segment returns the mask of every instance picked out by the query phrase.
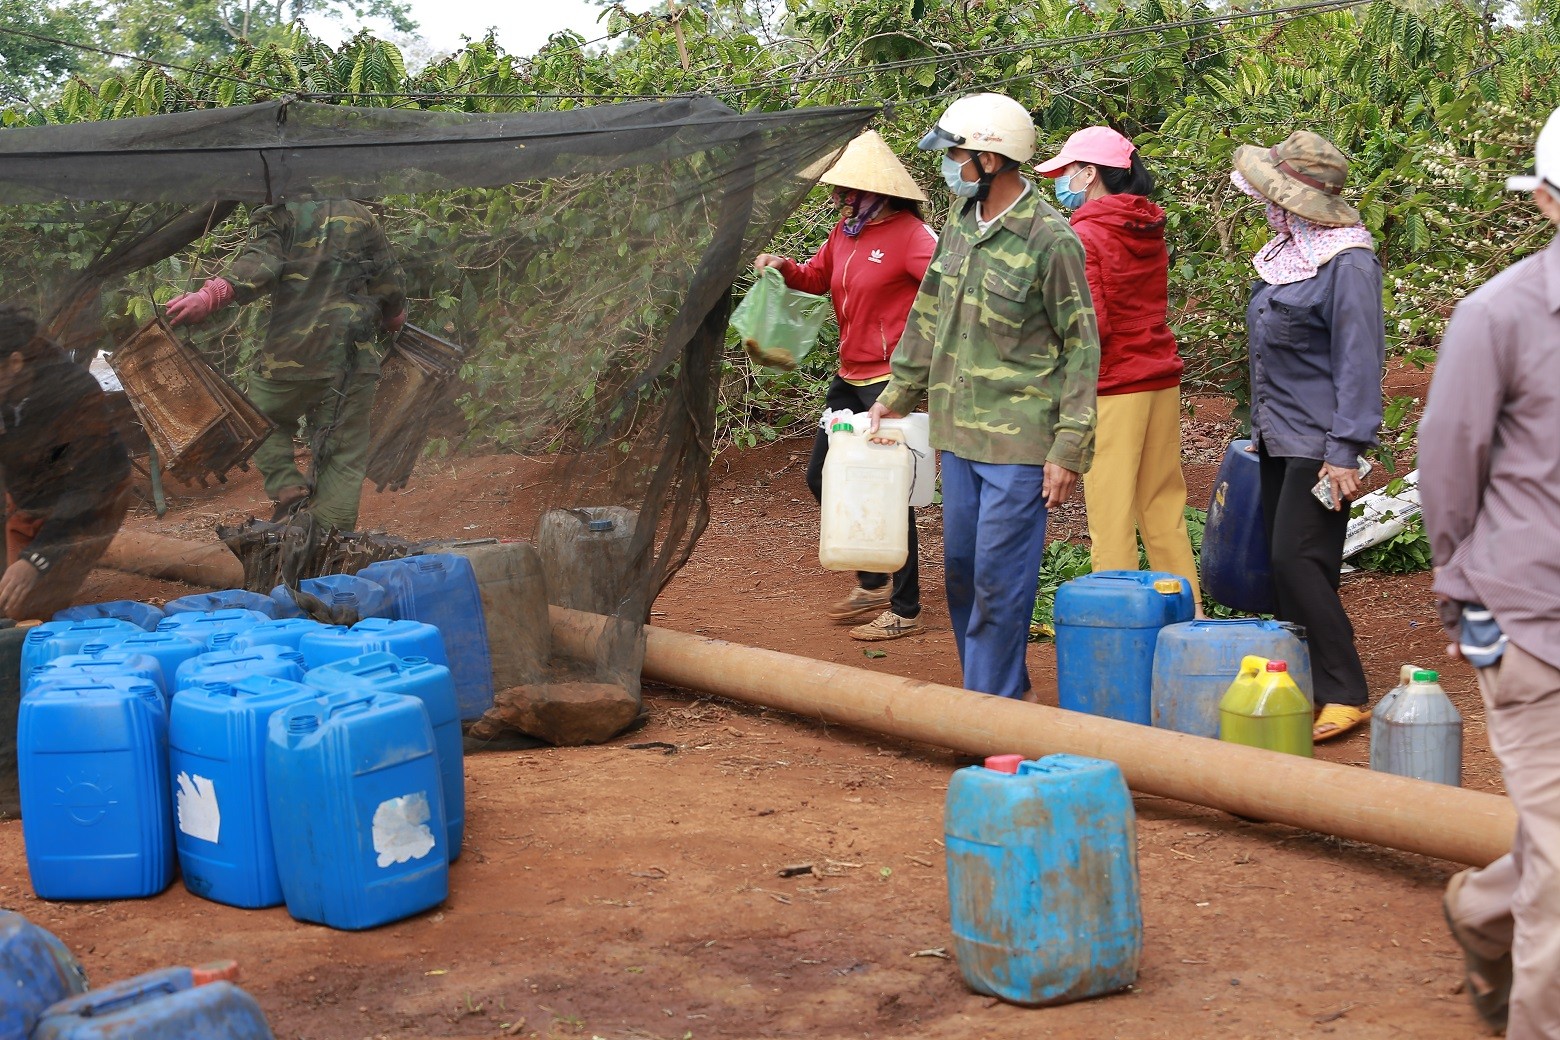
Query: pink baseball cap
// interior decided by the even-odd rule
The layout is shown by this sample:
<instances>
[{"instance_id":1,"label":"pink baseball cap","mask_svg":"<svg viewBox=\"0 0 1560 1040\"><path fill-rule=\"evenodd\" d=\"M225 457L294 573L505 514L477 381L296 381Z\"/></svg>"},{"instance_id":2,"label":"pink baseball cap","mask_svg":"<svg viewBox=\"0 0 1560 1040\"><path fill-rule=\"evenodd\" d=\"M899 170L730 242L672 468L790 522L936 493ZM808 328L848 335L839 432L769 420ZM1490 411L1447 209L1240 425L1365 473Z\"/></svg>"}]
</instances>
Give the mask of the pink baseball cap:
<instances>
[{"instance_id":1,"label":"pink baseball cap","mask_svg":"<svg viewBox=\"0 0 1560 1040\"><path fill-rule=\"evenodd\" d=\"M1124 169L1130 168L1132 156L1137 147L1126 137L1106 126L1091 126L1077 131L1070 136L1059 153L1055 157L1035 166L1036 172L1047 177L1057 177L1074 162Z\"/></svg>"}]
</instances>

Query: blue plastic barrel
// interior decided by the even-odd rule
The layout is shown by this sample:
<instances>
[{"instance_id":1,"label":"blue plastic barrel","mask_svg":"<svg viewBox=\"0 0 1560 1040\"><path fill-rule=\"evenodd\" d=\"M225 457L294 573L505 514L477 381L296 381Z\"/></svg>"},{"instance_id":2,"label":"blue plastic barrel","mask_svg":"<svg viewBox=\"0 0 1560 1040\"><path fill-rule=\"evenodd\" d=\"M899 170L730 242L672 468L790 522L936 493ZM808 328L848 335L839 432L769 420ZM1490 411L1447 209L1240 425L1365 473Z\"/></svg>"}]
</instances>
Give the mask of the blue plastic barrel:
<instances>
[{"instance_id":1,"label":"blue plastic barrel","mask_svg":"<svg viewBox=\"0 0 1560 1040\"><path fill-rule=\"evenodd\" d=\"M52 619L58 621L68 621L101 618L111 618L125 621L135 625L145 631L153 631L166 612L155 606L134 601L120 600L87 605L73 606L57 612Z\"/></svg>"},{"instance_id":2,"label":"blue plastic barrel","mask_svg":"<svg viewBox=\"0 0 1560 1040\"><path fill-rule=\"evenodd\" d=\"M138 654L143 654L156 660L160 665L164 682L164 692L171 695L179 666L188 660L204 652L206 647L194 639L171 632L140 632L118 639L109 649Z\"/></svg>"},{"instance_id":3,"label":"blue plastic barrel","mask_svg":"<svg viewBox=\"0 0 1560 1040\"><path fill-rule=\"evenodd\" d=\"M193 658L181 665L175 679L175 689L179 691L201 682L233 682L251 676L264 676L296 683L302 682L304 673L304 658L298 651L275 645L262 645L246 649L209 651Z\"/></svg>"},{"instance_id":4,"label":"blue plastic barrel","mask_svg":"<svg viewBox=\"0 0 1560 1040\"><path fill-rule=\"evenodd\" d=\"M57 1002L87 990L87 979L79 962L56 936L15 912L0 910L0 1039L28 1038L43 1010Z\"/></svg>"},{"instance_id":5,"label":"blue plastic barrel","mask_svg":"<svg viewBox=\"0 0 1560 1040\"><path fill-rule=\"evenodd\" d=\"M968 986L978 992L1025 1005L1055 1004L1099 995L1130 986L1136 979L1142 947L1142 927L1137 870L1134 809L1121 772L1114 763L1069 755L1052 755L1036 761L1016 761L1017 755L988 759L988 765L959 769L950 781L945 808L947 878L956 960Z\"/></svg>"},{"instance_id":6,"label":"blue plastic barrel","mask_svg":"<svg viewBox=\"0 0 1560 1040\"><path fill-rule=\"evenodd\" d=\"M195 986L192 971L185 966L146 973L60 1002L47 1010L29 1040L243 1040L275 1040L261 1010L252 997L230 982L220 980Z\"/></svg>"},{"instance_id":7,"label":"blue plastic barrel","mask_svg":"<svg viewBox=\"0 0 1560 1040\"><path fill-rule=\"evenodd\" d=\"M420 657L441 665L449 666L442 633L433 626L414 621L379 618L367 618L348 628L337 626L323 626L316 632L306 635L299 644L309 669L375 652L385 652L401 657Z\"/></svg>"},{"instance_id":8,"label":"blue plastic barrel","mask_svg":"<svg viewBox=\"0 0 1560 1040\"><path fill-rule=\"evenodd\" d=\"M203 612L188 611L170 615L158 624L158 631L176 634L195 640L208 649L215 649L223 642L231 638L230 634L245 630L270 619L266 614L245 608L225 608L219 610Z\"/></svg>"},{"instance_id":9,"label":"blue plastic barrel","mask_svg":"<svg viewBox=\"0 0 1560 1040\"><path fill-rule=\"evenodd\" d=\"M145 631L132 623L115 618L90 618L78 620L45 622L28 630L23 640L20 674L27 677L37 666L61 656L80 652L81 648L90 643L108 644Z\"/></svg>"},{"instance_id":10,"label":"blue plastic barrel","mask_svg":"<svg viewBox=\"0 0 1560 1040\"><path fill-rule=\"evenodd\" d=\"M304 682L326 692L363 690L412 696L423 702L433 729L442 778L448 850L452 861L458 858L463 842L464 800L463 744L461 726L450 669L421 657L402 658L390 653L376 652L323 665L308 672Z\"/></svg>"},{"instance_id":11,"label":"blue plastic barrel","mask_svg":"<svg viewBox=\"0 0 1560 1040\"><path fill-rule=\"evenodd\" d=\"M224 643L224 649L235 650L246 649L264 645L275 645L299 651L301 641L305 635L326 627L314 620L302 616L291 618L281 618L261 623L243 631L234 633Z\"/></svg>"},{"instance_id":12,"label":"blue plastic barrel","mask_svg":"<svg viewBox=\"0 0 1560 1040\"><path fill-rule=\"evenodd\" d=\"M41 898L56 900L134 898L158 894L171 883L173 864L172 817L167 764L167 715L157 686L143 681L102 680L93 683L55 686L26 699L19 706L17 747L25 852L34 892Z\"/></svg>"},{"instance_id":13,"label":"blue plastic barrel","mask_svg":"<svg viewBox=\"0 0 1560 1040\"><path fill-rule=\"evenodd\" d=\"M407 696L349 691L290 706L271 715L266 760L266 781L277 863L288 912L296 918L343 929L365 929L397 920L439 905L448 895L448 858L440 773L432 729L422 702Z\"/></svg>"},{"instance_id":14,"label":"blue plastic barrel","mask_svg":"<svg viewBox=\"0 0 1560 1040\"><path fill-rule=\"evenodd\" d=\"M1252 442L1243 438L1230 444L1213 484L1201 546L1200 574L1203 591L1215 601L1231 609L1254 614L1273 614L1277 606L1261 498L1259 455L1245 450Z\"/></svg>"},{"instance_id":15,"label":"blue plastic barrel","mask_svg":"<svg viewBox=\"0 0 1560 1040\"><path fill-rule=\"evenodd\" d=\"M344 623L350 624L357 620L372 617L392 617L393 605L388 592L379 583L357 575L332 574L303 580L298 583L299 592L308 594L318 599ZM298 606L291 591L285 584L276 586L271 593L271 599L291 607L300 614L304 613Z\"/></svg>"},{"instance_id":16,"label":"blue plastic barrel","mask_svg":"<svg viewBox=\"0 0 1560 1040\"><path fill-rule=\"evenodd\" d=\"M1173 574L1148 571L1101 571L1066 582L1056 592L1054 613L1060 708L1147 725L1151 724L1153 658L1160 628L1193 618L1195 609L1189 583Z\"/></svg>"},{"instance_id":17,"label":"blue plastic barrel","mask_svg":"<svg viewBox=\"0 0 1560 1040\"><path fill-rule=\"evenodd\" d=\"M91 682L101 678L137 679L154 683L166 699L170 691L160 663L155 657L118 647L89 642L78 653L64 655L38 666L23 678L23 696L27 696L53 684Z\"/></svg>"},{"instance_id":18,"label":"blue plastic barrel","mask_svg":"<svg viewBox=\"0 0 1560 1040\"><path fill-rule=\"evenodd\" d=\"M1240 671L1242 657L1250 655L1287 662L1290 676L1308 699L1314 699L1312 672L1304 630L1287 622L1253 619L1191 621L1167 626L1159 632L1152 673L1152 725L1214 739L1219 737L1219 702Z\"/></svg>"},{"instance_id":19,"label":"blue plastic barrel","mask_svg":"<svg viewBox=\"0 0 1560 1040\"><path fill-rule=\"evenodd\" d=\"M303 615L290 600L283 603L265 594L242 589L229 589L212 592L188 595L169 601L164 609L167 614L191 612L202 613L228 609L240 609L256 611L272 618L298 617Z\"/></svg>"},{"instance_id":20,"label":"blue plastic barrel","mask_svg":"<svg viewBox=\"0 0 1560 1040\"><path fill-rule=\"evenodd\" d=\"M265 780L265 753L270 715L292 704L317 699L319 691L297 682L257 675L232 681L206 681L183 687L174 702L169 725L169 768L172 779L176 822L175 845L185 886L198 896L229 905L250 908L277 906L284 901L274 851Z\"/></svg>"}]
</instances>

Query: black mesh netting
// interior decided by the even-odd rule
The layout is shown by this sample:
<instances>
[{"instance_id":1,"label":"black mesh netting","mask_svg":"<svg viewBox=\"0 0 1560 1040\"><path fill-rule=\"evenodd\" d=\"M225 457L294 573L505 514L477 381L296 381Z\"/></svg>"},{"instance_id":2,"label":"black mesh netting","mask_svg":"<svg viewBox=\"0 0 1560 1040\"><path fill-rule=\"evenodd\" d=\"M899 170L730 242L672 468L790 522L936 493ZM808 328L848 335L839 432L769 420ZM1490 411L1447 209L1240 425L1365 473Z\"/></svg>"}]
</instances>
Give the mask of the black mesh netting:
<instances>
[{"instance_id":1,"label":"black mesh netting","mask_svg":"<svg viewBox=\"0 0 1560 1040\"><path fill-rule=\"evenodd\" d=\"M525 543L456 546L478 564L480 581L523 593L486 600L498 685L618 684L637 698L640 631L654 597L687 558L707 519L705 497L732 283L872 112L855 108L742 115L709 98L692 98L541 113L478 115L283 102L100 123L0 130L0 195L8 233L0 237L1 304L26 308L65 357L30 350L26 376L0 387L9 441L25 430L53 467L49 488L25 487L31 458L5 452L12 516L58 542L25 614L70 603L81 582L68 560L101 551L115 524L60 520L102 511L116 481L102 439L70 443L107 422L135 455L128 529L161 531L152 508L181 487L231 479L252 462L276 470L275 453L254 455L276 428L316 464L363 454L362 523L343 523L317 508L327 482L301 461L302 491L250 476L252 521L226 516L220 535L242 562L245 586L257 591L420 551L441 550L470 537L466 513L454 502L434 522L398 523L394 497L431 464L453 472L449 459L508 458L520 465L467 472L503 473L503 537ZM560 661L545 642L546 603L615 617L594 660ZM212 278L226 279L238 292L201 321L170 328L163 307ZM105 351L124 383L102 417L72 376ZM246 253L258 233L284 258L271 270ZM40 428L34 417L53 410L60 418ZM403 296L407 326L392 331ZM343 239L331 221L357 229Z\"/></svg>"}]
</instances>

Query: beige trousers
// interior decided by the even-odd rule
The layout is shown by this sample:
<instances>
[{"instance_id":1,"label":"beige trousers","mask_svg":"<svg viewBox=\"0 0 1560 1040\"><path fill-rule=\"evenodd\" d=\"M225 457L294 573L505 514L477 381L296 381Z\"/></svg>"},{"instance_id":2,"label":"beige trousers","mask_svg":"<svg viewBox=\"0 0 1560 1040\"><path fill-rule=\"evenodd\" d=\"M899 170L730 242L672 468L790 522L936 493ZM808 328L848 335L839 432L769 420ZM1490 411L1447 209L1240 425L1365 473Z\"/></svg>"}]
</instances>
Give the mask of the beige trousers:
<instances>
[{"instance_id":1,"label":"beige trousers","mask_svg":"<svg viewBox=\"0 0 1560 1040\"><path fill-rule=\"evenodd\" d=\"M1466 878L1451 916L1470 937L1488 945L1478 953L1493 958L1510 949L1514 972L1507 1035L1510 1040L1560 1040L1560 671L1510 643L1497 667L1478 671L1491 746L1500 761L1507 791L1518 812L1518 829L1512 852Z\"/></svg>"}]
</instances>

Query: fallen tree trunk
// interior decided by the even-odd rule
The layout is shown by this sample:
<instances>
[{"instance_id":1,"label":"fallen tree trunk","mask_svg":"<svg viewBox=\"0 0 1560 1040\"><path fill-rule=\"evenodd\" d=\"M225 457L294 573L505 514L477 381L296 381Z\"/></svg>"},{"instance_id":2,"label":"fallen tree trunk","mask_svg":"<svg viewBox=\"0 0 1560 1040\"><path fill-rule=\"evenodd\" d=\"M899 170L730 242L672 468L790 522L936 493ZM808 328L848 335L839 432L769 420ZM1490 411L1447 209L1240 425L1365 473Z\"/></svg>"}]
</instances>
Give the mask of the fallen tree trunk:
<instances>
[{"instance_id":1,"label":"fallen tree trunk","mask_svg":"<svg viewBox=\"0 0 1560 1040\"><path fill-rule=\"evenodd\" d=\"M197 543L150 533L122 529L112 541L97 565L158 578L177 580L217 589L241 588L245 577L240 561L221 543Z\"/></svg>"},{"instance_id":2,"label":"fallen tree trunk","mask_svg":"<svg viewBox=\"0 0 1560 1040\"><path fill-rule=\"evenodd\" d=\"M1059 752L1116 761L1132 790L1480 867L1510 850L1515 828L1515 811L1505 797L1197 737L647 626L644 678L852 727L975 754L1019 753L1032 758ZM554 645L578 656L589 652L602 627L601 617L552 607Z\"/></svg>"}]
</instances>

